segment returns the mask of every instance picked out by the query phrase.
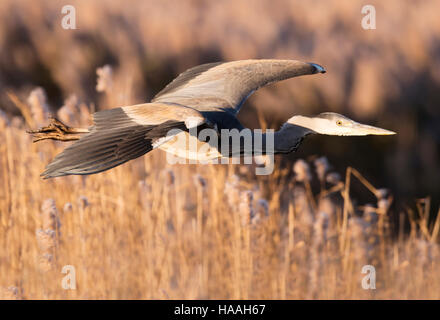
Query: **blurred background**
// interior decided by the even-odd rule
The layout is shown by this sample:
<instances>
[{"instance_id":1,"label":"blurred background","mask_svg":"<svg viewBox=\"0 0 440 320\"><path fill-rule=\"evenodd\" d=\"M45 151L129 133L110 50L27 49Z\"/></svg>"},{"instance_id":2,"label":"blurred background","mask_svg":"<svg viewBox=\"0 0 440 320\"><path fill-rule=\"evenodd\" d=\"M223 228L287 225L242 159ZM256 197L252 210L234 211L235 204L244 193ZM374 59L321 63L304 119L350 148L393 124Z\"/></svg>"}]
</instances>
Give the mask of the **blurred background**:
<instances>
[{"instance_id":1,"label":"blurred background","mask_svg":"<svg viewBox=\"0 0 440 320\"><path fill-rule=\"evenodd\" d=\"M0 299L130 299L275 299L440 299L440 217L438 213L440 194L440 38L439 1L347 1L227 0L144 1L0 0L0 270ZM328 73L286 80L257 91L246 103L238 117L248 127L277 128L293 114L314 115L327 111L339 112L355 120L398 132L396 136L349 137L311 136L295 154L277 156L273 174L257 177L251 165L168 165L163 152L157 151L101 174L42 180L39 173L67 145L60 142L36 142L24 131L47 125L50 112L70 126L88 127L92 111L146 102L182 71L202 63L254 58L298 59L322 64ZM362 267L368 264L377 267L377 291L361 288ZM65 265L77 267L77 290L65 290L60 285ZM361 25L363 5L376 6L376 30L364 30ZM76 8L76 30L62 29L62 7L69 4Z\"/></svg>"},{"instance_id":2,"label":"blurred background","mask_svg":"<svg viewBox=\"0 0 440 320\"><path fill-rule=\"evenodd\" d=\"M44 88L52 113L67 103L92 105L99 109L149 101L155 94L182 71L200 63L256 58L295 59L319 63L326 68L327 74L285 81L260 90L248 100L239 117L243 124L252 128L259 127L258 112L265 118L269 126L275 129L289 117L295 114L313 115L326 111L338 112L359 121L397 131L397 136L348 138L318 136L309 138L296 154L289 155L283 162L314 154L326 155L340 173L348 166L354 166L374 184L392 189L397 198L411 200L417 197L431 196L436 204L440 195L440 107L440 38L439 1L315 1L265 1L261 0L187 1L107 1L1 0L0 5L0 109L10 117L20 116L20 112L5 94L7 90L14 91L24 102L35 87ZM106 95L96 90L96 69L109 64L113 81ZM68 3L76 8L76 30L66 30L61 27L61 8ZM376 30L363 30L361 9L366 3L376 7Z\"/></svg>"}]
</instances>

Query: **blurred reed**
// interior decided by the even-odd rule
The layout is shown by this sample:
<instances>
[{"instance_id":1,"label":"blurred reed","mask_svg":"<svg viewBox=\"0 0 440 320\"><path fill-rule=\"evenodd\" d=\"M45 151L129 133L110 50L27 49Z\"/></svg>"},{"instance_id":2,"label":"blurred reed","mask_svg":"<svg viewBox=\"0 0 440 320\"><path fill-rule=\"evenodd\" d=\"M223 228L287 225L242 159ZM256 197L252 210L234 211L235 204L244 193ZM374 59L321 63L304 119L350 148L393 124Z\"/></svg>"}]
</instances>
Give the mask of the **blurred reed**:
<instances>
[{"instance_id":1,"label":"blurred reed","mask_svg":"<svg viewBox=\"0 0 440 320\"><path fill-rule=\"evenodd\" d=\"M52 142L33 144L30 137L25 134L23 121L3 117L0 139L4 142L0 156L0 183L5 191L0 194L0 261L0 287L2 298L142 299L216 298L233 299L312 299L345 298L378 299L419 298L438 299L440 290L439 219L428 216L431 205L429 198L418 200L413 206L400 210L393 206L394 199L390 190L375 187L355 168L347 168L344 180L325 157L316 157L309 160L298 159L292 167L276 161L274 174L267 176L255 176L250 165L167 165L164 154L158 151L98 175L41 180L39 176L44 167L65 145ZM11 96L31 118L26 123L38 123L50 108L44 100L45 92L41 89L32 94L33 98L24 103L11 92ZM72 291L61 288L61 267L72 264L77 270L77 289ZM365 265L374 265L377 273L377 289L368 291L361 288L361 268ZM376 202L359 206L351 185L356 178ZM73 96L64 102L62 115L77 122L82 112Z\"/></svg>"}]
</instances>

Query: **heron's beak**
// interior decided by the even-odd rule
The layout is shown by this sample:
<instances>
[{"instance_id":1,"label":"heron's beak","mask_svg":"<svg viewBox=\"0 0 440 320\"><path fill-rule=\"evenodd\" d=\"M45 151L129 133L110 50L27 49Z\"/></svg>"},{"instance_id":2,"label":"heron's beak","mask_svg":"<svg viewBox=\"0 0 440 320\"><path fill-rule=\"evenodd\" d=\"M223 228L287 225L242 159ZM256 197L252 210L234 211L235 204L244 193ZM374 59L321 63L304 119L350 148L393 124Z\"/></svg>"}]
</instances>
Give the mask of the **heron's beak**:
<instances>
[{"instance_id":1,"label":"heron's beak","mask_svg":"<svg viewBox=\"0 0 440 320\"><path fill-rule=\"evenodd\" d=\"M357 123L353 125L353 135L393 135L397 133L395 132L377 127L372 126L358 123Z\"/></svg>"}]
</instances>

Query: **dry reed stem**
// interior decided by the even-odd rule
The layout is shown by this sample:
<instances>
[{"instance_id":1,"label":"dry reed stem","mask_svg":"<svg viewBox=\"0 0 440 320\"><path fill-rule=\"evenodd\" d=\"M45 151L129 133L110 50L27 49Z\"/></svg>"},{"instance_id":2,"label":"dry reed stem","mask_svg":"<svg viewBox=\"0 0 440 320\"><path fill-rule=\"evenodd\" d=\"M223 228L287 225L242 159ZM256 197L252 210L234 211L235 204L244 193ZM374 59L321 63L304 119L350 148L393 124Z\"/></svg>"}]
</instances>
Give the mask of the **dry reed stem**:
<instances>
[{"instance_id":1,"label":"dry reed stem","mask_svg":"<svg viewBox=\"0 0 440 320\"><path fill-rule=\"evenodd\" d=\"M27 125L31 128L35 126L35 123L31 113L28 106L19 99L16 94L11 91L7 91L6 93L8 97L20 111L24 118Z\"/></svg>"},{"instance_id":2,"label":"dry reed stem","mask_svg":"<svg viewBox=\"0 0 440 320\"><path fill-rule=\"evenodd\" d=\"M430 241L432 242L436 242L439 234L440 228L440 208L439 208L432 231Z\"/></svg>"},{"instance_id":3,"label":"dry reed stem","mask_svg":"<svg viewBox=\"0 0 440 320\"><path fill-rule=\"evenodd\" d=\"M350 201L349 196L350 181L351 175L351 167L348 167L346 171L345 188L344 187L343 197L344 201L343 208L343 216L340 240L340 248L341 252L343 252L345 248L346 234L347 230L348 218L348 213Z\"/></svg>"}]
</instances>

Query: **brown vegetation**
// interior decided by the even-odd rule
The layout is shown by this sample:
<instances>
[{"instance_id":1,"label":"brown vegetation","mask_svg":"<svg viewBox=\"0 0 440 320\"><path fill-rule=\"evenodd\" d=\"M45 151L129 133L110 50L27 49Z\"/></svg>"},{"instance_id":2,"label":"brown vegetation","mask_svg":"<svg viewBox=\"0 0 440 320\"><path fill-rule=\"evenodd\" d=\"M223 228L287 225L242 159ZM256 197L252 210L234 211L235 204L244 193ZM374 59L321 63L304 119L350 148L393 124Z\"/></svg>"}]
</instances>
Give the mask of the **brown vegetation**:
<instances>
[{"instance_id":1,"label":"brown vegetation","mask_svg":"<svg viewBox=\"0 0 440 320\"><path fill-rule=\"evenodd\" d=\"M388 190L374 188L356 169L348 168L344 180L332 169L326 158L317 158L310 162L298 159L291 169L277 162L275 172L268 176L256 176L251 165L167 165L164 154L158 151L104 173L85 177L73 176L42 181L39 176L45 165L63 147L62 143L45 142L34 144L24 131L23 123L16 118L9 125L4 118L0 135L2 143L1 161L3 192L0 198L1 226L0 235L0 280L4 298L81 298L89 299L192 298L274 299L311 298L439 298L440 280L438 271L440 260L438 238L440 223L439 214L435 223L429 223L429 199L419 202L417 214L411 211L389 212L393 197ZM354 176L377 198L374 204L356 205L349 192ZM361 285L363 265L374 265L377 273L376 290L364 290ZM62 289L62 267L70 264L76 268L76 290ZM391 221L397 213L399 221ZM409 231L404 225L409 222Z\"/></svg>"},{"instance_id":2,"label":"brown vegetation","mask_svg":"<svg viewBox=\"0 0 440 320\"><path fill-rule=\"evenodd\" d=\"M33 299L91 299L266 298L270 299L351 298L373 299L440 298L439 214L437 214L440 172L439 147L439 91L440 24L438 18L439 1L370 1L377 9L377 30L367 32L360 27L362 1L125 1L82 1L77 3L78 30L65 30L60 27L62 1L44 0L36 1L0 0L0 227L0 298ZM249 58L292 58L324 64L328 72L324 78L305 77L281 83L258 92L243 109L241 119L246 126L275 127L294 113L311 114L327 111L340 112L364 122L398 131L395 140L328 138L310 139L294 157L278 157L273 175L255 176L253 167L242 165L166 165L165 156L160 150L104 173L87 177L76 176L42 181L39 175L65 144L47 141L34 144L25 131L46 125L50 113L73 127L88 127L93 110L147 101L181 71L198 63ZM377 274L376 291L361 288L362 265L375 265ZM64 290L61 285L63 265L76 267L76 290ZM334 167L324 158L312 155L325 153ZM375 189L377 183L394 190ZM369 183L359 172L375 183Z\"/></svg>"}]
</instances>

